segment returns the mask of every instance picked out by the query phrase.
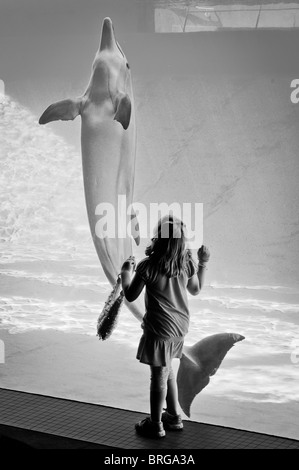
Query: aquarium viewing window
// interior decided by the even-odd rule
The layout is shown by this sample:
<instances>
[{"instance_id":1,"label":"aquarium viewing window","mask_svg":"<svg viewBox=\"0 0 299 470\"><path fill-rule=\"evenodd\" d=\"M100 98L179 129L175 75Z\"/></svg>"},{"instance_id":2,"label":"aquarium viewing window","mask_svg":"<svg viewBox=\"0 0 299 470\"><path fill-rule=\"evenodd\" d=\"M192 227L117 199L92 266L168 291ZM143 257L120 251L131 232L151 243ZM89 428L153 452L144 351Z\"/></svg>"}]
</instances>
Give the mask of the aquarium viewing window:
<instances>
[{"instance_id":1,"label":"aquarium viewing window","mask_svg":"<svg viewBox=\"0 0 299 470\"><path fill-rule=\"evenodd\" d=\"M208 1L206 5L201 2L189 4L185 2L161 2L155 9L155 31L158 33L173 33L203 31L213 31L223 29L232 29L299 28L299 3L293 3L241 4L228 4L212 5Z\"/></svg>"}]
</instances>

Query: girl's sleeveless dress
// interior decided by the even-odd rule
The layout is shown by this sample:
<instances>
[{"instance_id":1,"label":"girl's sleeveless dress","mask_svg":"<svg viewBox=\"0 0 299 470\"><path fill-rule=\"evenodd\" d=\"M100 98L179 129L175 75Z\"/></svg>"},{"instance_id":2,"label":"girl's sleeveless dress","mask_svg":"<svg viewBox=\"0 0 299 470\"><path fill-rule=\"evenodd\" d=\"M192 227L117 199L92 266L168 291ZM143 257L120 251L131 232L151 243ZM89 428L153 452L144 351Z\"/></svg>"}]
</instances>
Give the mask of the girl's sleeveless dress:
<instances>
[{"instance_id":1,"label":"girl's sleeveless dress","mask_svg":"<svg viewBox=\"0 0 299 470\"><path fill-rule=\"evenodd\" d=\"M140 340L137 352L137 358L140 362L154 366L168 366L173 358L181 358L185 336L188 331L189 323L189 312L186 286L189 278L195 274L195 269L193 263L189 261L187 270L179 275L170 278L159 274L155 281L151 282L146 273L148 258L144 258L137 266L136 271L146 284L145 301L146 312L142 322L143 334Z\"/></svg>"}]
</instances>

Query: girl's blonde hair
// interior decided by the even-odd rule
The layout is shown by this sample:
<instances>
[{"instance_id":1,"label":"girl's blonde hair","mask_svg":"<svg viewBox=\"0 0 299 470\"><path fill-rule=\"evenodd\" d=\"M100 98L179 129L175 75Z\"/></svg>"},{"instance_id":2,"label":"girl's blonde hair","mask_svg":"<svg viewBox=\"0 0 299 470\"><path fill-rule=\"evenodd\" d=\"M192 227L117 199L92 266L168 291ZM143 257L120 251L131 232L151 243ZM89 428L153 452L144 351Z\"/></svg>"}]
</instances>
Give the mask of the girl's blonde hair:
<instances>
[{"instance_id":1,"label":"girl's blonde hair","mask_svg":"<svg viewBox=\"0 0 299 470\"><path fill-rule=\"evenodd\" d=\"M155 281L159 273L168 277L173 277L181 274L182 271L187 269L187 263L189 258L189 254L186 250L186 242L185 225L181 220L171 215L162 218L159 221L150 244L146 249L145 253L149 258L147 273L148 276L151 281Z\"/></svg>"}]
</instances>

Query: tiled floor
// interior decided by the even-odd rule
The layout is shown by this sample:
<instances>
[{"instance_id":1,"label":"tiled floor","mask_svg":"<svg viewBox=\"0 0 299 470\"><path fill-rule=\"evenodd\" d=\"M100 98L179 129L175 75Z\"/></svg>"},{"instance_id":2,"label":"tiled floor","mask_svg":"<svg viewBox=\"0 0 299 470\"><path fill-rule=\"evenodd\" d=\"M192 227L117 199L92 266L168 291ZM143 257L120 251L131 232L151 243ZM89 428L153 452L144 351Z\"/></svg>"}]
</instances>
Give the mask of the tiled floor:
<instances>
[{"instance_id":1,"label":"tiled floor","mask_svg":"<svg viewBox=\"0 0 299 470\"><path fill-rule=\"evenodd\" d=\"M98 405L4 389L0 389L0 434L3 443L5 439L13 438L40 448L84 448L144 449L278 449L299 449L299 441L246 431L189 421L185 421L184 432L168 432L166 438L158 440L146 439L135 434L134 423L145 416L141 413Z\"/></svg>"}]
</instances>

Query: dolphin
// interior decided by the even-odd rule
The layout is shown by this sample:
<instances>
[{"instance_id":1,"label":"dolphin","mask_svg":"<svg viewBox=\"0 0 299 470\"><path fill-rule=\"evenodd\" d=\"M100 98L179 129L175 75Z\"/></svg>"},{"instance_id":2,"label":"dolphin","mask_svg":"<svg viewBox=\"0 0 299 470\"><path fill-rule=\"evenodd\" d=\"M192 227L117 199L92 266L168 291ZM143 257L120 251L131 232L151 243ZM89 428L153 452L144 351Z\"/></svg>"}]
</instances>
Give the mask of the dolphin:
<instances>
[{"instance_id":1,"label":"dolphin","mask_svg":"<svg viewBox=\"0 0 299 470\"><path fill-rule=\"evenodd\" d=\"M140 241L138 222L132 206L133 198L136 152L136 124L131 74L130 67L124 53L116 39L112 20L108 17L103 20L100 44L95 56L92 66L92 71L89 83L83 95L74 99L65 99L48 106L38 121L42 124L58 120L74 120L79 114L82 120L81 131L81 145L83 174L85 198L90 229L96 251L106 276L111 284L115 284L123 262L132 254L132 240L123 229L127 227L127 221L131 226L131 232L137 245ZM115 223L116 231L105 237L104 228L106 220L104 216L105 207L112 210L111 214L115 215L114 221L107 221L113 224L119 211L124 210L121 216L124 224L121 228ZM141 321L144 313L139 300L127 305L136 317ZM120 237L119 230L123 230Z\"/></svg>"},{"instance_id":2,"label":"dolphin","mask_svg":"<svg viewBox=\"0 0 299 470\"><path fill-rule=\"evenodd\" d=\"M82 120L81 137L82 162L85 197L90 228L96 251L106 276L111 284L115 286L122 263L132 254L132 237L101 237L99 232L101 225L99 206L103 203L109 204L114 208L118 207L119 196L126 196L126 210L131 206L133 199L134 177L136 153L136 125L131 75L130 68L125 55L116 39L111 18L104 18L100 44L93 63L90 81L83 95L74 99L67 99L54 103L47 108L39 119L40 124L58 120L74 120L79 114ZM177 379L180 407L190 417L190 407L194 397L209 383L209 377L215 373L226 354L235 342L241 341L245 337L232 333L221 333L203 339L190 348L185 345L178 372ZM138 300L133 302L127 302L128 307L141 323L145 312L143 304ZM137 245L140 240L138 222L133 209L131 213L132 235Z\"/></svg>"},{"instance_id":3,"label":"dolphin","mask_svg":"<svg viewBox=\"0 0 299 470\"><path fill-rule=\"evenodd\" d=\"M190 418L190 408L193 400L199 392L208 385L211 376L215 375L228 351L238 342L242 341L246 338L240 334L232 333L219 333L204 338L191 347L184 346L183 355L180 361L177 377L178 393L178 397L180 405L185 414Z\"/></svg>"}]
</instances>

